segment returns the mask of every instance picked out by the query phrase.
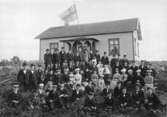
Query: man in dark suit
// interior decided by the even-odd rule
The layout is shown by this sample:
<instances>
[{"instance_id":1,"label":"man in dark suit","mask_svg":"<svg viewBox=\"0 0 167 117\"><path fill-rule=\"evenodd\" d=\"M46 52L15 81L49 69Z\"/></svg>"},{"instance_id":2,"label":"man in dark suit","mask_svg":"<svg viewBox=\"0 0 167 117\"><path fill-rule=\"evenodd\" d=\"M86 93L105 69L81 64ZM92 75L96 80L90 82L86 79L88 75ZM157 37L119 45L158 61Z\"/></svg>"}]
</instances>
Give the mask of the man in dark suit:
<instances>
[{"instance_id":1,"label":"man in dark suit","mask_svg":"<svg viewBox=\"0 0 167 117\"><path fill-rule=\"evenodd\" d=\"M129 100L129 97L127 92L127 88L125 86L122 90L122 92L119 99L120 103L121 110L122 108L123 110L127 108L125 107L127 107L129 103L128 104Z\"/></svg>"},{"instance_id":2,"label":"man in dark suit","mask_svg":"<svg viewBox=\"0 0 167 117\"><path fill-rule=\"evenodd\" d=\"M67 61L66 51L65 53L65 48L64 47L60 48L62 49L60 53L60 66L62 67L63 64L66 59Z\"/></svg>"},{"instance_id":3,"label":"man in dark suit","mask_svg":"<svg viewBox=\"0 0 167 117\"><path fill-rule=\"evenodd\" d=\"M29 87L29 70L27 70L27 64L25 63L23 63L22 68L18 73L17 78L17 80L20 84L21 89L25 91L27 91Z\"/></svg>"},{"instance_id":4,"label":"man in dark suit","mask_svg":"<svg viewBox=\"0 0 167 117\"><path fill-rule=\"evenodd\" d=\"M144 61L141 61L141 63L139 67L140 70L141 68L141 74L144 78L146 75L147 68Z\"/></svg>"},{"instance_id":5,"label":"man in dark suit","mask_svg":"<svg viewBox=\"0 0 167 117\"><path fill-rule=\"evenodd\" d=\"M111 60L110 65L112 69L112 73L114 74L115 72L116 64L118 63L119 65L119 59L115 57L117 56L113 55L113 58ZM117 67L118 67L118 66L117 65Z\"/></svg>"},{"instance_id":6,"label":"man in dark suit","mask_svg":"<svg viewBox=\"0 0 167 117\"><path fill-rule=\"evenodd\" d=\"M71 100L72 98L72 102L73 102L79 99L83 96L83 94L80 89L80 84L77 84L76 87L77 88L73 90Z\"/></svg>"},{"instance_id":7,"label":"man in dark suit","mask_svg":"<svg viewBox=\"0 0 167 117\"><path fill-rule=\"evenodd\" d=\"M139 88L141 87L137 85L134 92L133 91L132 100L133 104L136 108L140 108L141 104L142 105L144 101L144 92Z\"/></svg>"},{"instance_id":8,"label":"man in dark suit","mask_svg":"<svg viewBox=\"0 0 167 117\"><path fill-rule=\"evenodd\" d=\"M36 71L35 72L37 80L38 85L40 82L41 84L41 80L44 74L44 72L42 66L39 64Z\"/></svg>"},{"instance_id":9,"label":"man in dark suit","mask_svg":"<svg viewBox=\"0 0 167 117\"><path fill-rule=\"evenodd\" d=\"M71 61L72 63L74 60L74 56L71 50L69 52L68 50L67 57L68 67Z\"/></svg>"},{"instance_id":10,"label":"man in dark suit","mask_svg":"<svg viewBox=\"0 0 167 117\"><path fill-rule=\"evenodd\" d=\"M109 59L106 52L104 52L104 56L102 56L101 61L102 64L104 65L108 65L109 63Z\"/></svg>"},{"instance_id":11,"label":"man in dark suit","mask_svg":"<svg viewBox=\"0 0 167 117\"><path fill-rule=\"evenodd\" d=\"M56 48L54 51L53 55L52 56L52 62L54 66L54 70L55 68L55 64L59 65L60 63L60 59L59 50Z\"/></svg>"},{"instance_id":12,"label":"man in dark suit","mask_svg":"<svg viewBox=\"0 0 167 117\"><path fill-rule=\"evenodd\" d=\"M47 66L50 66L52 62L52 56L49 49L46 49L46 53L44 54L44 58L45 70L49 67Z\"/></svg>"},{"instance_id":13,"label":"man in dark suit","mask_svg":"<svg viewBox=\"0 0 167 117\"><path fill-rule=\"evenodd\" d=\"M126 62L129 66L129 59L128 61L127 56L128 55L124 54L122 60L121 58L120 63L121 67L125 67L124 66Z\"/></svg>"},{"instance_id":14,"label":"man in dark suit","mask_svg":"<svg viewBox=\"0 0 167 117\"><path fill-rule=\"evenodd\" d=\"M29 87L30 91L35 91L36 90L38 85L38 81L36 80L38 80L36 76L35 65L33 64L32 63L30 67L31 67L29 74Z\"/></svg>"},{"instance_id":15,"label":"man in dark suit","mask_svg":"<svg viewBox=\"0 0 167 117\"><path fill-rule=\"evenodd\" d=\"M97 61L98 64L101 59L101 57L98 50L96 50L95 57Z\"/></svg>"}]
</instances>

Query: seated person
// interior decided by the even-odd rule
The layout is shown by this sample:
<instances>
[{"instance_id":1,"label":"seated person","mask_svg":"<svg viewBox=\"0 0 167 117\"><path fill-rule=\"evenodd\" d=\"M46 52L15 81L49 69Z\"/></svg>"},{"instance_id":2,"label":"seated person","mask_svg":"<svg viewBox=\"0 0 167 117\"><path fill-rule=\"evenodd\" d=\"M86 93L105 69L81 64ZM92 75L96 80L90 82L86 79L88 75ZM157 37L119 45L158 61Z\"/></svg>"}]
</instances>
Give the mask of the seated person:
<instances>
[{"instance_id":1,"label":"seated person","mask_svg":"<svg viewBox=\"0 0 167 117\"><path fill-rule=\"evenodd\" d=\"M9 94L7 98L7 101L9 106L14 108L18 108L19 104L20 106L21 96L19 92L19 84L18 83L14 83L13 85L13 89L10 93L9 91Z\"/></svg>"},{"instance_id":2,"label":"seated person","mask_svg":"<svg viewBox=\"0 0 167 117\"><path fill-rule=\"evenodd\" d=\"M149 110L156 110L160 108L162 104L161 103L159 99L156 95L157 94L153 93L153 89L149 87L147 90L147 92L144 104L145 108Z\"/></svg>"},{"instance_id":3,"label":"seated person","mask_svg":"<svg viewBox=\"0 0 167 117\"><path fill-rule=\"evenodd\" d=\"M112 92L111 88L110 87L110 82L108 82L107 81L106 86L103 90L102 92L102 96L106 97L108 94Z\"/></svg>"},{"instance_id":4,"label":"seated person","mask_svg":"<svg viewBox=\"0 0 167 117\"><path fill-rule=\"evenodd\" d=\"M154 77L152 75L152 70L147 70L147 74L144 79L145 84L146 88L149 87L153 88L154 87L153 83L154 81Z\"/></svg>"},{"instance_id":5,"label":"seated person","mask_svg":"<svg viewBox=\"0 0 167 117\"><path fill-rule=\"evenodd\" d=\"M77 88L73 90L71 98L72 102L73 102L81 98L83 95L80 89L80 84L77 84L76 87Z\"/></svg>"},{"instance_id":6,"label":"seated person","mask_svg":"<svg viewBox=\"0 0 167 117\"><path fill-rule=\"evenodd\" d=\"M119 98L122 92L122 82L118 82L117 85L114 90L114 96L115 98Z\"/></svg>"},{"instance_id":7,"label":"seated person","mask_svg":"<svg viewBox=\"0 0 167 117\"><path fill-rule=\"evenodd\" d=\"M145 92L141 91L140 86L137 85L134 92L133 93L132 97L134 106L138 108L143 104L144 98L144 93Z\"/></svg>"},{"instance_id":8,"label":"seated person","mask_svg":"<svg viewBox=\"0 0 167 117\"><path fill-rule=\"evenodd\" d=\"M113 97L111 92L110 92L105 99L104 103L104 107L108 108L112 108L114 102Z\"/></svg>"},{"instance_id":9,"label":"seated person","mask_svg":"<svg viewBox=\"0 0 167 117\"><path fill-rule=\"evenodd\" d=\"M85 99L84 107L87 111L91 111L96 110L96 105L94 97L94 92L90 91L89 92Z\"/></svg>"},{"instance_id":10,"label":"seated person","mask_svg":"<svg viewBox=\"0 0 167 117\"><path fill-rule=\"evenodd\" d=\"M125 86L122 90L122 92L119 98L120 107L123 109L125 109L128 105L128 101L129 97L127 93L127 88Z\"/></svg>"},{"instance_id":11,"label":"seated person","mask_svg":"<svg viewBox=\"0 0 167 117\"><path fill-rule=\"evenodd\" d=\"M61 108L62 107L59 96L59 92L57 88L57 85L53 85L53 87L52 98L50 99L53 99L54 107L57 108Z\"/></svg>"}]
</instances>

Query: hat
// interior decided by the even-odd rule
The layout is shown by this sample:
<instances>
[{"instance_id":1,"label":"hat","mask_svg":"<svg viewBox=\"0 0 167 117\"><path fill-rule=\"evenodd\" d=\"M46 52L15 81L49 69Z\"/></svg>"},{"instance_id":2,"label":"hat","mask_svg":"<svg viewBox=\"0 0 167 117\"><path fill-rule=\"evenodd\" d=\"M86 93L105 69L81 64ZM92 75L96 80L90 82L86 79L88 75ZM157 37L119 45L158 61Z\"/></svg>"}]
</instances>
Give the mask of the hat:
<instances>
[{"instance_id":1,"label":"hat","mask_svg":"<svg viewBox=\"0 0 167 117\"><path fill-rule=\"evenodd\" d=\"M151 73L153 71L150 69L146 71L149 73Z\"/></svg>"},{"instance_id":2,"label":"hat","mask_svg":"<svg viewBox=\"0 0 167 117\"><path fill-rule=\"evenodd\" d=\"M77 68L76 67L75 71L79 71L81 69Z\"/></svg>"},{"instance_id":3,"label":"hat","mask_svg":"<svg viewBox=\"0 0 167 117\"><path fill-rule=\"evenodd\" d=\"M93 95L94 93L94 92L90 90L88 93L88 95Z\"/></svg>"},{"instance_id":4,"label":"hat","mask_svg":"<svg viewBox=\"0 0 167 117\"><path fill-rule=\"evenodd\" d=\"M32 64L30 66L32 67L36 65Z\"/></svg>"},{"instance_id":5,"label":"hat","mask_svg":"<svg viewBox=\"0 0 167 117\"><path fill-rule=\"evenodd\" d=\"M22 66L26 66L27 65L26 62L23 62Z\"/></svg>"},{"instance_id":6,"label":"hat","mask_svg":"<svg viewBox=\"0 0 167 117\"><path fill-rule=\"evenodd\" d=\"M73 77L74 76L71 72L69 75L69 77Z\"/></svg>"},{"instance_id":7,"label":"hat","mask_svg":"<svg viewBox=\"0 0 167 117\"><path fill-rule=\"evenodd\" d=\"M122 56L126 57L128 55L125 54Z\"/></svg>"},{"instance_id":8,"label":"hat","mask_svg":"<svg viewBox=\"0 0 167 117\"><path fill-rule=\"evenodd\" d=\"M139 69L135 71L138 73L141 72L141 69Z\"/></svg>"},{"instance_id":9,"label":"hat","mask_svg":"<svg viewBox=\"0 0 167 117\"><path fill-rule=\"evenodd\" d=\"M19 87L19 82L14 82L13 81L12 86L17 87Z\"/></svg>"},{"instance_id":10,"label":"hat","mask_svg":"<svg viewBox=\"0 0 167 117\"><path fill-rule=\"evenodd\" d=\"M41 67L41 64L38 64L38 67Z\"/></svg>"},{"instance_id":11,"label":"hat","mask_svg":"<svg viewBox=\"0 0 167 117\"><path fill-rule=\"evenodd\" d=\"M54 51L58 51L58 48L55 48Z\"/></svg>"},{"instance_id":12,"label":"hat","mask_svg":"<svg viewBox=\"0 0 167 117\"><path fill-rule=\"evenodd\" d=\"M39 86L42 87L45 85L42 83L40 83Z\"/></svg>"},{"instance_id":13,"label":"hat","mask_svg":"<svg viewBox=\"0 0 167 117\"><path fill-rule=\"evenodd\" d=\"M126 71L126 69L124 68L120 70L122 71L121 72L125 73Z\"/></svg>"},{"instance_id":14,"label":"hat","mask_svg":"<svg viewBox=\"0 0 167 117\"><path fill-rule=\"evenodd\" d=\"M133 70L131 69L129 69L128 72L133 72Z\"/></svg>"},{"instance_id":15,"label":"hat","mask_svg":"<svg viewBox=\"0 0 167 117\"><path fill-rule=\"evenodd\" d=\"M100 77L104 77L104 75L103 74L99 74Z\"/></svg>"}]
</instances>

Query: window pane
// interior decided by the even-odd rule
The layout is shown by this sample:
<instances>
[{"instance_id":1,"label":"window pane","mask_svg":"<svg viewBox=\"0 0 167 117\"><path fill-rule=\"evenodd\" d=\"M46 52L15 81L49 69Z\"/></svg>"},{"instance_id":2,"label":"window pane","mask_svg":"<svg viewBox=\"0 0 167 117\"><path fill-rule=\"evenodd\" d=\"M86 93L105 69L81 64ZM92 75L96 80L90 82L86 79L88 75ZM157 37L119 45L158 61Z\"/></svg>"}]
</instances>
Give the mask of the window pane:
<instances>
[{"instance_id":1,"label":"window pane","mask_svg":"<svg viewBox=\"0 0 167 117\"><path fill-rule=\"evenodd\" d=\"M115 44L118 44L118 40L115 40Z\"/></svg>"},{"instance_id":2,"label":"window pane","mask_svg":"<svg viewBox=\"0 0 167 117\"><path fill-rule=\"evenodd\" d=\"M110 45L113 45L113 40L110 40Z\"/></svg>"}]
</instances>

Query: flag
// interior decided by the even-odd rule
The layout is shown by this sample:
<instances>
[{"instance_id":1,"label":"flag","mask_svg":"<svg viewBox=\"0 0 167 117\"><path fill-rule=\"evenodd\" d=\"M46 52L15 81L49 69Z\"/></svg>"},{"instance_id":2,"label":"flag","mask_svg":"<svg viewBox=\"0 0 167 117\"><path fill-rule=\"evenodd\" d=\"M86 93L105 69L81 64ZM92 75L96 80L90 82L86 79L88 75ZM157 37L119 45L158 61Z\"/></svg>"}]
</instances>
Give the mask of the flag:
<instances>
[{"instance_id":1,"label":"flag","mask_svg":"<svg viewBox=\"0 0 167 117\"><path fill-rule=\"evenodd\" d=\"M76 6L74 3L73 5L63 12L60 16L60 17L66 24L70 24L69 23L78 19Z\"/></svg>"}]
</instances>

